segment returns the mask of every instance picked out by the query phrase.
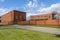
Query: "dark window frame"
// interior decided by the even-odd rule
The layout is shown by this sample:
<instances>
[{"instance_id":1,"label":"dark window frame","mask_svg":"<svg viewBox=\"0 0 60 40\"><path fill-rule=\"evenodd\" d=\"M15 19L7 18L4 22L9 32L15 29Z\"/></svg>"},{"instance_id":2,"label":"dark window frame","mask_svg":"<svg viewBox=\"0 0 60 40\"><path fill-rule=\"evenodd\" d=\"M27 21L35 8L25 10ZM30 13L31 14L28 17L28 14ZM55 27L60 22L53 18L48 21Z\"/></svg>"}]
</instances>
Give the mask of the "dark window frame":
<instances>
[{"instance_id":1,"label":"dark window frame","mask_svg":"<svg viewBox=\"0 0 60 40\"><path fill-rule=\"evenodd\" d=\"M52 19L55 20L56 20L57 16L56 18L56 13L53 13L52 15Z\"/></svg>"}]
</instances>

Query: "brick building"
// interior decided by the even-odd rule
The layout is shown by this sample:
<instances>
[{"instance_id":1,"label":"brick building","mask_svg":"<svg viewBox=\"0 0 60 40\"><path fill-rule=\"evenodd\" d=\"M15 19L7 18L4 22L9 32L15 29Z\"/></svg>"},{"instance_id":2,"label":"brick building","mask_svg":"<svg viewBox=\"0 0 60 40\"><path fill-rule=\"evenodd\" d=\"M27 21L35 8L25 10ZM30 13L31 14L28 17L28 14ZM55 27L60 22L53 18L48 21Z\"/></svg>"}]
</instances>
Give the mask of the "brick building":
<instances>
[{"instance_id":1,"label":"brick building","mask_svg":"<svg viewBox=\"0 0 60 40\"><path fill-rule=\"evenodd\" d=\"M0 24L1 22L1 16L0 18Z\"/></svg>"},{"instance_id":2,"label":"brick building","mask_svg":"<svg viewBox=\"0 0 60 40\"><path fill-rule=\"evenodd\" d=\"M41 25L39 24L44 25L42 24L47 25L60 25L60 13L58 12L53 12L48 14L36 15L30 16L30 24L38 24Z\"/></svg>"},{"instance_id":3,"label":"brick building","mask_svg":"<svg viewBox=\"0 0 60 40\"><path fill-rule=\"evenodd\" d=\"M1 23L4 24L16 24L21 21L26 21L26 12L25 12L14 10L12 11L11 11L1 16Z\"/></svg>"},{"instance_id":4,"label":"brick building","mask_svg":"<svg viewBox=\"0 0 60 40\"><path fill-rule=\"evenodd\" d=\"M11 11L5 14L0 17L0 24L33 24L46 25L60 25L60 12L54 12L47 14L34 15L30 16L30 21L26 21L26 12L19 11L15 10Z\"/></svg>"}]
</instances>

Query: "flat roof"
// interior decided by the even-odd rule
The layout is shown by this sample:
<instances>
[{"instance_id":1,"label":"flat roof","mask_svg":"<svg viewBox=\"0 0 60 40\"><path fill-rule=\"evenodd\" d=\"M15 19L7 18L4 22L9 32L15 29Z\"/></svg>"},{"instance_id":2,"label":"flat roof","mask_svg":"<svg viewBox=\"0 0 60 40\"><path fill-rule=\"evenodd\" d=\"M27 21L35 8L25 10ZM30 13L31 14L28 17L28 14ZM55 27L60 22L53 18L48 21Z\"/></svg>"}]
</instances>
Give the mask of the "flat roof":
<instances>
[{"instance_id":1,"label":"flat roof","mask_svg":"<svg viewBox=\"0 0 60 40\"><path fill-rule=\"evenodd\" d=\"M13 10L11 11L10 11L2 15L3 16L10 13L11 12L17 11L18 12L27 13L22 11L17 10Z\"/></svg>"}]
</instances>

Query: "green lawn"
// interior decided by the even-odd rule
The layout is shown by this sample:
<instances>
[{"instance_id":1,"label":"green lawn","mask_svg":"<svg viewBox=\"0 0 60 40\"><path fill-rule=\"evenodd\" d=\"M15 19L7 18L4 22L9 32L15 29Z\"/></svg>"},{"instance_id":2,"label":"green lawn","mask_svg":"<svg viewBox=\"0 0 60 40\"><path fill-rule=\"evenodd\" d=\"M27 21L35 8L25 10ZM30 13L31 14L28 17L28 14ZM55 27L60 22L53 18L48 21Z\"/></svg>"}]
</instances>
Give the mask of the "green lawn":
<instances>
[{"instance_id":1,"label":"green lawn","mask_svg":"<svg viewBox=\"0 0 60 40\"><path fill-rule=\"evenodd\" d=\"M52 34L41 32L29 30L21 29L13 28L6 26L0 26L0 40L60 40L60 37L58 37L54 34Z\"/></svg>"},{"instance_id":2,"label":"green lawn","mask_svg":"<svg viewBox=\"0 0 60 40\"><path fill-rule=\"evenodd\" d=\"M27 25L28 24L22 26L29 26L40 27L45 27L56 28L60 28L60 26L56 26L50 25L35 25L31 24Z\"/></svg>"}]
</instances>

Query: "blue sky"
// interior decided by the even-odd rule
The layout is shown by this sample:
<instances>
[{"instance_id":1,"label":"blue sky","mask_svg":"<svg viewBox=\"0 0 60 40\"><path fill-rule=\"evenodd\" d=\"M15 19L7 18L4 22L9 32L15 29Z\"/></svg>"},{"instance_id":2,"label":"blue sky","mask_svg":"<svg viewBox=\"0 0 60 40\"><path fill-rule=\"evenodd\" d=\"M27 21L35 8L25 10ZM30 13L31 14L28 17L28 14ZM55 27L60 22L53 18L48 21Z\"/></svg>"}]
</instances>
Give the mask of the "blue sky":
<instances>
[{"instance_id":1,"label":"blue sky","mask_svg":"<svg viewBox=\"0 0 60 40\"><path fill-rule=\"evenodd\" d=\"M18 10L22 11L27 12L27 17L28 19L30 15L43 14L49 13L53 11L57 11L60 12L60 0L0 0L0 16L12 10Z\"/></svg>"}]
</instances>

